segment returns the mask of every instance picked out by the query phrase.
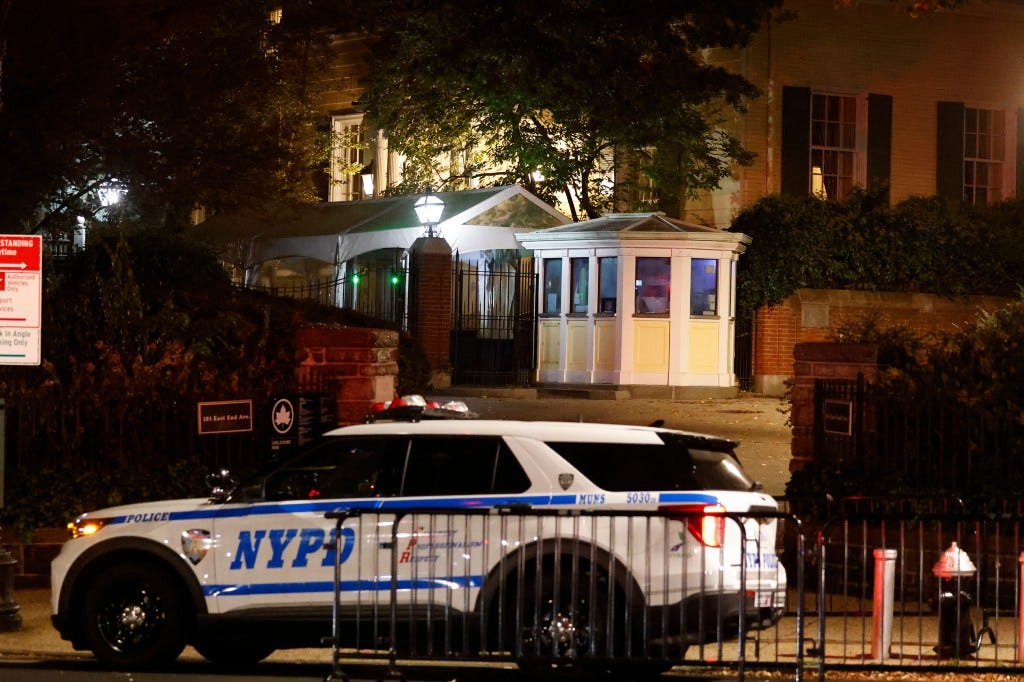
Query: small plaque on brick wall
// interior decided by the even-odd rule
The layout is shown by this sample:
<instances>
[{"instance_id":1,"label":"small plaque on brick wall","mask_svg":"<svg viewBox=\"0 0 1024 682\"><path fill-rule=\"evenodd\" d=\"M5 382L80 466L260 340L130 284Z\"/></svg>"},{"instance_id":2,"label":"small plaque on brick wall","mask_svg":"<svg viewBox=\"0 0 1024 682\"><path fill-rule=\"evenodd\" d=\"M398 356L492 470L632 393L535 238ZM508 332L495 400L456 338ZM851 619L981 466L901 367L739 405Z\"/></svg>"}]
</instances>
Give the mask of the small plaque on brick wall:
<instances>
[{"instance_id":1,"label":"small plaque on brick wall","mask_svg":"<svg viewBox=\"0 0 1024 682\"><path fill-rule=\"evenodd\" d=\"M852 418L853 402L848 400L825 400L823 406L823 429L825 433L832 435L841 435L850 436L852 433Z\"/></svg>"}]
</instances>

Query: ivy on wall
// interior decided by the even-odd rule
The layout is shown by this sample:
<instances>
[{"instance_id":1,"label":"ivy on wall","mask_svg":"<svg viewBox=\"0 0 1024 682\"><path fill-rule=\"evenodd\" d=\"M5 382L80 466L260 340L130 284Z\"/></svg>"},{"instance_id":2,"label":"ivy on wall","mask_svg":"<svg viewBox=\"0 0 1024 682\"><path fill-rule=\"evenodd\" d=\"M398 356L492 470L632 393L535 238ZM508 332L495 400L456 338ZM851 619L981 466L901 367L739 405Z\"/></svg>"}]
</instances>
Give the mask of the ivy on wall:
<instances>
[{"instance_id":1,"label":"ivy on wall","mask_svg":"<svg viewBox=\"0 0 1024 682\"><path fill-rule=\"evenodd\" d=\"M748 318L760 306L780 304L799 288L818 288L931 293L949 297L973 294L1014 295L1024 279L1024 202L1013 201L982 208L953 206L935 197L910 197L891 207L878 191L858 191L842 203L810 197L796 198L773 195L762 199L738 215L730 229L750 236L754 240L738 264L738 315Z\"/></svg>"}]
</instances>

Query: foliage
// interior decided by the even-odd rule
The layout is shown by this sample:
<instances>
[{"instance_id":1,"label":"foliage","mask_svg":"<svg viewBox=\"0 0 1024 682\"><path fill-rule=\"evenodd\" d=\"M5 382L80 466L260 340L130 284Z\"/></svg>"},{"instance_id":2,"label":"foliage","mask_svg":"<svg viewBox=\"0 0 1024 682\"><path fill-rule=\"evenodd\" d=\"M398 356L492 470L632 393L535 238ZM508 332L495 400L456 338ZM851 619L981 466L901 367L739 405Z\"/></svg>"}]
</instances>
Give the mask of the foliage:
<instances>
[{"instance_id":1,"label":"foliage","mask_svg":"<svg viewBox=\"0 0 1024 682\"><path fill-rule=\"evenodd\" d=\"M326 165L330 133L319 128L306 72L315 62L297 57L312 52L313 39L288 33L268 23L265 3L240 0L165 2L154 0L114 0L103 2L13 0L5 23L0 16L0 47L5 46L0 99L0 218L9 231L70 234L78 217L112 223L136 219L151 225L184 226L196 203L215 210L259 199L307 200L315 197L310 169ZM128 189L123 202L104 209L98 193L109 182Z\"/></svg>"},{"instance_id":2,"label":"foliage","mask_svg":"<svg viewBox=\"0 0 1024 682\"><path fill-rule=\"evenodd\" d=\"M868 471L861 467L840 466L818 457L808 467L794 474L787 486L787 496L820 498L827 493L836 498L848 495L925 494L952 493L973 504L1003 497L1018 490L1024 479L1018 462L1024 436L1024 294L1016 301L992 311L981 311L974 322L956 330L923 337L901 325L874 318L849 322L831 331L833 339L846 342L879 344L881 369L879 377L867 395L870 410L877 410L875 427L883 440L887 428L900 435L900 458L919 459L918 469L927 475L912 477L898 470ZM922 479L948 481L943 489L922 488ZM947 471L939 472L928 467L942 467Z\"/></svg>"},{"instance_id":3,"label":"foliage","mask_svg":"<svg viewBox=\"0 0 1024 682\"><path fill-rule=\"evenodd\" d=\"M640 158L668 205L687 192L717 187L734 162L747 162L751 157L719 124L758 93L748 80L706 61L707 49L744 46L780 1L703 0L684 3L650 0L625 4L593 0L504 3L481 0L430 0L416 3L373 2L365 9L380 21L364 102L375 122L388 131L390 144L407 156L406 180L418 190L424 185L456 187L471 181L487 184L522 183L543 198L578 195L582 214L595 218L611 197L600 182L613 151ZM464 160L458 167L437 164L440 155Z\"/></svg>"},{"instance_id":4,"label":"foliage","mask_svg":"<svg viewBox=\"0 0 1024 682\"><path fill-rule=\"evenodd\" d=\"M44 527L63 527L71 518L85 510L102 508L142 500L199 497L209 494L204 482L206 464L194 456L174 462L162 469L148 468L142 471L135 469L110 468L102 470L78 468L71 464L28 469L23 467L13 471L7 487L17 493L7 497L2 512L3 521L15 530L26 541L34 529Z\"/></svg>"},{"instance_id":5,"label":"foliage","mask_svg":"<svg viewBox=\"0 0 1024 682\"><path fill-rule=\"evenodd\" d=\"M856 191L847 201L837 202L810 197L795 198L776 195L765 197L738 215L730 230L746 234L754 240L739 264L737 297L740 316L750 316L758 307L779 304L799 288L823 288L927 292L950 297L971 294L1011 295L1024 277L1024 247L1018 239L1024 218L1024 204L1016 200L985 208L955 207L937 198L911 197L890 208L881 191Z\"/></svg>"}]
</instances>

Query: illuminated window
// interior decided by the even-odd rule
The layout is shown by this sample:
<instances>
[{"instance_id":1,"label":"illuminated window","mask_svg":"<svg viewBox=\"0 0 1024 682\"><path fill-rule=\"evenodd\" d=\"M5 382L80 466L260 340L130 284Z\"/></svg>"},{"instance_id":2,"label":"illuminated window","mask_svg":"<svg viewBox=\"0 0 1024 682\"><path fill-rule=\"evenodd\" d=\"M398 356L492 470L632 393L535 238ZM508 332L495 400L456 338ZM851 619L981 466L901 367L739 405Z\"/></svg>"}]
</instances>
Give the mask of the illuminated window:
<instances>
[{"instance_id":1,"label":"illuminated window","mask_svg":"<svg viewBox=\"0 0 1024 682\"><path fill-rule=\"evenodd\" d=\"M334 140L334 152L331 157L329 201L348 201L361 198L362 185L358 172L364 166L363 155L366 145L363 141L362 115L338 116L332 118L332 132Z\"/></svg>"},{"instance_id":2,"label":"illuminated window","mask_svg":"<svg viewBox=\"0 0 1024 682\"><path fill-rule=\"evenodd\" d=\"M665 315L669 314L671 274L670 258L637 257L636 262L636 279L635 283L636 301L636 313Z\"/></svg>"},{"instance_id":3,"label":"illuminated window","mask_svg":"<svg viewBox=\"0 0 1024 682\"><path fill-rule=\"evenodd\" d=\"M547 314L561 314L561 308L562 260L559 258L543 259L544 294L543 305L543 312Z\"/></svg>"},{"instance_id":4,"label":"illuminated window","mask_svg":"<svg viewBox=\"0 0 1024 682\"><path fill-rule=\"evenodd\" d=\"M581 257L570 259L571 283L571 313L584 313L588 312L588 302L589 258Z\"/></svg>"},{"instance_id":5,"label":"illuminated window","mask_svg":"<svg viewBox=\"0 0 1024 682\"><path fill-rule=\"evenodd\" d=\"M1002 182L1005 141L1005 117L1002 111L971 108L964 108L964 198L967 203L983 205L998 201L1003 197Z\"/></svg>"},{"instance_id":6,"label":"illuminated window","mask_svg":"<svg viewBox=\"0 0 1024 682\"><path fill-rule=\"evenodd\" d=\"M717 292L717 260L694 258L691 262L691 316L713 316L717 314L718 297Z\"/></svg>"},{"instance_id":7,"label":"illuminated window","mask_svg":"<svg viewBox=\"0 0 1024 682\"><path fill-rule=\"evenodd\" d=\"M617 257L600 257L598 261L599 289L599 313L615 313L617 308Z\"/></svg>"},{"instance_id":8,"label":"illuminated window","mask_svg":"<svg viewBox=\"0 0 1024 682\"><path fill-rule=\"evenodd\" d=\"M856 175L857 101L853 96L814 94L811 98L811 191L816 196L829 199L842 199L848 196L854 185Z\"/></svg>"}]
</instances>

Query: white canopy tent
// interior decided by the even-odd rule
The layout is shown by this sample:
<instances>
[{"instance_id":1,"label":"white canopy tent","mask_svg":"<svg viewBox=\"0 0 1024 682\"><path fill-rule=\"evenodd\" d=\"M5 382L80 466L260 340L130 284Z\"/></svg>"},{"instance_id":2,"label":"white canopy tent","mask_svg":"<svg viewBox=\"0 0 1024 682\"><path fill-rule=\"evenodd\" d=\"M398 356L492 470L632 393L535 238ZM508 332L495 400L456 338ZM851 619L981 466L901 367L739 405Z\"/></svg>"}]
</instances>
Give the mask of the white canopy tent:
<instances>
[{"instance_id":1,"label":"white canopy tent","mask_svg":"<svg viewBox=\"0 0 1024 682\"><path fill-rule=\"evenodd\" d=\"M419 224L413 206L418 196L410 195L349 202L328 202L298 207L260 207L212 217L197 227L210 241L226 250L233 243L246 242L249 246L247 260L255 266L277 259L300 257L337 265L362 255L384 249L408 249L424 232L424 226ZM446 239L454 252L466 253L494 249L520 249L515 233L567 224L568 218L520 186L507 186L436 194L446 205L434 232Z\"/></svg>"}]
</instances>

